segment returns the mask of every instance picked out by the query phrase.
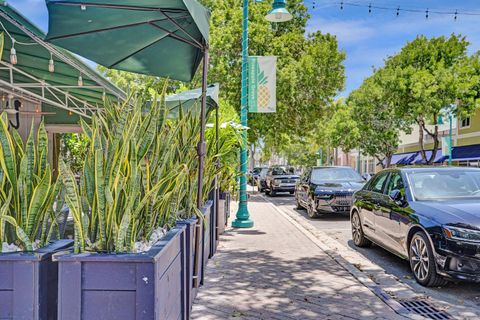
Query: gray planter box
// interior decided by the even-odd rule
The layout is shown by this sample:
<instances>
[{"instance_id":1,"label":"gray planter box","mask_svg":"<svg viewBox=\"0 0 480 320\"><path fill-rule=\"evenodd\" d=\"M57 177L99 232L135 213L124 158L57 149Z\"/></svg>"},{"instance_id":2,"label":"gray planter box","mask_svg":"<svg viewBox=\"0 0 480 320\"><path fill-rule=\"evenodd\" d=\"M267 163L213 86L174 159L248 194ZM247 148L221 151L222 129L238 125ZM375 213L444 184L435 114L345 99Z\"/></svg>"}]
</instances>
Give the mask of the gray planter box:
<instances>
[{"instance_id":1,"label":"gray planter box","mask_svg":"<svg viewBox=\"0 0 480 320\"><path fill-rule=\"evenodd\" d=\"M187 220L176 221L178 226L185 226L185 250L184 271L185 275L184 292L184 296L186 308L186 319L190 319L191 309L198 290L194 286L193 279L194 275L195 243L195 227L197 220L196 216L192 218Z\"/></svg>"},{"instance_id":2,"label":"gray planter box","mask_svg":"<svg viewBox=\"0 0 480 320\"><path fill-rule=\"evenodd\" d=\"M221 192L219 198L219 208L218 212L219 212L217 220L217 230L219 235L223 234L224 233L226 228L229 215L230 195L231 194L227 193Z\"/></svg>"},{"instance_id":3,"label":"gray planter box","mask_svg":"<svg viewBox=\"0 0 480 320\"><path fill-rule=\"evenodd\" d=\"M69 240L60 240L54 242L49 245L34 252L27 252L5 253L0 254L0 319L25 320L46 320L57 319L57 296L58 274L58 266L56 262L52 261L52 254L61 250L67 249L73 245L73 241Z\"/></svg>"},{"instance_id":4,"label":"gray planter box","mask_svg":"<svg viewBox=\"0 0 480 320\"><path fill-rule=\"evenodd\" d=\"M61 254L54 256L59 265L59 293L58 314L60 320L98 320L102 319L151 320L187 319L187 284L186 255L187 240L186 235L186 225L179 225L167 233L158 243L147 252L139 254Z\"/></svg>"},{"instance_id":5,"label":"gray planter box","mask_svg":"<svg viewBox=\"0 0 480 320\"><path fill-rule=\"evenodd\" d=\"M212 230L214 230L212 227L212 215L214 210L213 201L208 200L202 209L202 213L204 216L205 222L201 225L203 226L202 230L203 236L203 244L202 246L203 250L202 255L202 259L203 263L201 269L201 280L200 282L203 286L205 277L205 271L208 260L212 255L211 249L212 239Z\"/></svg>"}]
</instances>

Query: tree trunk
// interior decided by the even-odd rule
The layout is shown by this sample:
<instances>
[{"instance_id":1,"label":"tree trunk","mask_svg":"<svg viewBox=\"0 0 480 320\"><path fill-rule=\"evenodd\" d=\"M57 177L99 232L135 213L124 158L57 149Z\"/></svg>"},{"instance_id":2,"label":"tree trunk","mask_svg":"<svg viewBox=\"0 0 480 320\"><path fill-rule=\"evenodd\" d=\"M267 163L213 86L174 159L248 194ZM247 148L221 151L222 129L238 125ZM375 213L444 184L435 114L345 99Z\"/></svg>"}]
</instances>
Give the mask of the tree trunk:
<instances>
[{"instance_id":1,"label":"tree trunk","mask_svg":"<svg viewBox=\"0 0 480 320\"><path fill-rule=\"evenodd\" d=\"M427 163L427 158L424 143L424 122L423 120L419 120L418 122L419 128L419 143L421 155L424 162Z\"/></svg>"},{"instance_id":2,"label":"tree trunk","mask_svg":"<svg viewBox=\"0 0 480 320\"><path fill-rule=\"evenodd\" d=\"M382 158L378 157L380 156L375 156L375 157L379 162L382 168L382 169L386 169L387 167L386 168L386 163L383 161L386 161L386 157Z\"/></svg>"},{"instance_id":3,"label":"tree trunk","mask_svg":"<svg viewBox=\"0 0 480 320\"><path fill-rule=\"evenodd\" d=\"M387 154L385 157L386 164L385 166L386 168L390 168L391 164L391 162L393 154Z\"/></svg>"}]
</instances>

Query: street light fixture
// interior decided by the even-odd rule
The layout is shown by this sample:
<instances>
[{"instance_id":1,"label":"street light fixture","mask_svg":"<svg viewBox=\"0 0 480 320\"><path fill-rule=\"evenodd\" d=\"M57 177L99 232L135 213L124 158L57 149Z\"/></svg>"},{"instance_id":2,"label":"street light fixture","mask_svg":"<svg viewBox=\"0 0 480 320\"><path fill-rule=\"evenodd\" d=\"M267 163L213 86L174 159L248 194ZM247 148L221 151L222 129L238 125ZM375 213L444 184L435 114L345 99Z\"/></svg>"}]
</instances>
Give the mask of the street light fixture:
<instances>
[{"instance_id":1,"label":"street light fixture","mask_svg":"<svg viewBox=\"0 0 480 320\"><path fill-rule=\"evenodd\" d=\"M292 14L287 11L286 6L286 0L275 0L272 6L272 10L267 14L265 18L269 21L272 22L286 22L292 19L293 18Z\"/></svg>"},{"instance_id":2,"label":"street light fixture","mask_svg":"<svg viewBox=\"0 0 480 320\"><path fill-rule=\"evenodd\" d=\"M248 154L248 150L247 146L248 142L248 136L246 131L242 133L242 138L244 141L244 145L240 152L240 169L241 173L240 178L239 205L235 220L232 223L232 227L239 228L248 228L253 227L254 222L250 218L247 205L248 200L246 175L247 171ZM240 116L242 126L247 127L248 125L248 10L249 0L243 0L242 40L242 69L241 74L242 78L241 83L241 112ZM292 19L292 15L286 10L286 0L274 0L271 11L267 14L266 19L272 22L284 22ZM261 2L263 1L257 0L255 2Z\"/></svg>"}]
</instances>

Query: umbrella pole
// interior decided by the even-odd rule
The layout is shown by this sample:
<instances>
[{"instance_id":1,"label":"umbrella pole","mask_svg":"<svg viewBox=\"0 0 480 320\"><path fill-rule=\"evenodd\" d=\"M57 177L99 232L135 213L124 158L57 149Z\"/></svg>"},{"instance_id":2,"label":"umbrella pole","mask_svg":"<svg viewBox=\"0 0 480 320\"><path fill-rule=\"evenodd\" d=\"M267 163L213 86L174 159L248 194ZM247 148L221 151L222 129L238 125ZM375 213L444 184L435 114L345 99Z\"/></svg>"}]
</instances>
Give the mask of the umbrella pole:
<instances>
[{"instance_id":1,"label":"umbrella pole","mask_svg":"<svg viewBox=\"0 0 480 320\"><path fill-rule=\"evenodd\" d=\"M215 111L215 127L216 133L215 131L216 143L216 156L217 154L216 164L217 172L215 178L215 195L214 202L215 200L216 225L215 223L216 242L218 242L219 238L219 227L218 222L219 216L221 213L219 211L220 189L219 173L218 173L220 168L221 162L220 164L219 149L219 105L217 104Z\"/></svg>"},{"instance_id":2,"label":"umbrella pole","mask_svg":"<svg viewBox=\"0 0 480 320\"><path fill-rule=\"evenodd\" d=\"M205 135L206 117L206 105L207 83L209 56L208 51L208 47L205 46L204 51L203 65L202 82L201 120L200 139L197 150L199 159L198 170L197 204L197 208L201 210L203 203L203 184L204 164L206 149ZM197 218L196 228L195 245L194 281L194 287L198 288L200 283L199 278L200 262L200 246L203 233L203 219Z\"/></svg>"}]
</instances>

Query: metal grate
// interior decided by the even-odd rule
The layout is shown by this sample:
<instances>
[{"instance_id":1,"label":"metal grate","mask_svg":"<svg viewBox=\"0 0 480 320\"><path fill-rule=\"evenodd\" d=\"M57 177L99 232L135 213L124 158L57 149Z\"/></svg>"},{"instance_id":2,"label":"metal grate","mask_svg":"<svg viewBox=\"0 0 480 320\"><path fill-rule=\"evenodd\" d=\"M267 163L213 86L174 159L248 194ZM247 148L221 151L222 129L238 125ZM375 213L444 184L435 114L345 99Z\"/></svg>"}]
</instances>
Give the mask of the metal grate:
<instances>
[{"instance_id":1,"label":"metal grate","mask_svg":"<svg viewBox=\"0 0 480 320\"><path fill-rule=\"evenodd\" d=\"M440 320L449 320L454 318L451 315L444 311L439 310L433 306L428 302L424 300L405 300L403 301L399 301L400 304L409 311L417 314L429 319Z\"/></svg>"}]
</instances>

